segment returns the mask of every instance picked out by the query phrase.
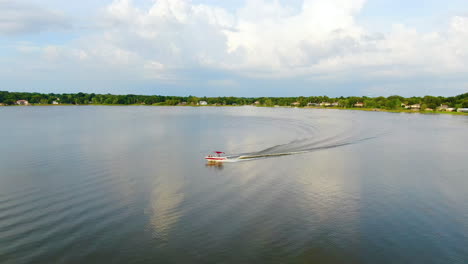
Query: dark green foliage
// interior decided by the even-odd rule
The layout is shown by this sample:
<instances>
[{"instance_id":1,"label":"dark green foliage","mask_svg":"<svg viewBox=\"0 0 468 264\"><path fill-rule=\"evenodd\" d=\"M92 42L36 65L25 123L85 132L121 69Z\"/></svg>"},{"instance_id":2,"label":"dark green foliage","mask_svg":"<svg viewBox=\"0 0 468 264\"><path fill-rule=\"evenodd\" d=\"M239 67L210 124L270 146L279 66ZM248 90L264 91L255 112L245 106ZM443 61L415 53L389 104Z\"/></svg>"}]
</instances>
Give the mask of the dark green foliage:
<instances>
[{"instance_id":1,"label":"dark green foliage","mask_svg":"<svg viewBox=\"0 0 468 264\"><path fill-rule=\"evenodd\" d=\"M264 97L256 98L234 97L200 97L190 96L186 97L151 95L135 95L131 94L125 95L99 94L88 94L80 92L75 94L57 94L51 93L47 94L35 93L14 92L0 91L0 103L8 105L13 105L18 100L27 100L32 104L50 104L54 101L58 101L62 104L105 104L132 105L136 104L153 105L196 105L200 101L206 101L210 105L250 105L258 101L260 105L269 106L279 105L280 106L290 106L297 101L302 108L309 103L319 104L320 102L337 103L343 108L352 108L357 103L364 103L364 108L375 108L395 110L402 109L402 104L421 104L423 109L426 107L435 109L442 104L457 108L460 107L468 107L468 93L452 97L438 97L430 96L406 98L395 95L387 97L348 97L330 98L326 96L296 97Z\"/></svg>"}]
</instances>

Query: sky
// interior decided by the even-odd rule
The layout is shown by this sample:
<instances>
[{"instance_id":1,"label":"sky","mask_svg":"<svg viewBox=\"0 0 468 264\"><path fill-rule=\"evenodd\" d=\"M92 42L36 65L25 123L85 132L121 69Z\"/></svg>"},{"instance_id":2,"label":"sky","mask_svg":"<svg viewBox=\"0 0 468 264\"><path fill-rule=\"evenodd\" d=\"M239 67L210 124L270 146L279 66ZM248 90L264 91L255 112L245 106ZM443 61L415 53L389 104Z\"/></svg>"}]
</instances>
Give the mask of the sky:
<instances>
[{"instance_id":1,"label":"sky","mask_svg":"<svg viewBox=\"0 0 468 264\"><path fill-rule=\"evenodd\" d=\"M142 94L257 97L262 96L387 96L391 95L414 96L434 95L451 96L468 92L468 0L212 0L88 0L74 1L52 0L0 0L0 90L10 91L67 93L84 92L122 94Z\"/></svg>"}]
</instances>

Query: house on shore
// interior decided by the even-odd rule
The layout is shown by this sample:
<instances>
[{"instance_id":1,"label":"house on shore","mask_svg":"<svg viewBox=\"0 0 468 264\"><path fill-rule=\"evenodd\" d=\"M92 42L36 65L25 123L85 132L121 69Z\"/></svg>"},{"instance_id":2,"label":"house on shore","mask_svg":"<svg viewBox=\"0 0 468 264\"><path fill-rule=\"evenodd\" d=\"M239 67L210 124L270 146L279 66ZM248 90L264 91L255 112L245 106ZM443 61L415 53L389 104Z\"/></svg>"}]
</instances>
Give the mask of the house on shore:
<instances>
[{"instance_id":1,"label":"house on shore","mask_svg":"<svg viewBox=\"0 0 468 264\"><path fill-rule=\"evenodd\" d=\"M327 102L323 102L319 104L321 105L319 106L325 107L329 107L331 104Z\"/></svg>"},{"instance_id":2,"label":"house on shore","mask_svg":"<svg viewBox=\"0 0 468 264\"><path fill-rule=\"evenodd\" d=\"M205 101L199 101L199 105L205 106L203 105L207 105L209 104Z\"/></svg>"},{"instance_id":3,"label":"house on shore","mask_svg":"<svg viewBox=\"0 0 468 264\"><path fill-rule=\"evenodd\" d=\"M315 103L310 102L306 105L310 107L311 106L320 106L320 104L316 103Z\"/></svg>"},{"instance_id":4,"label":"house on shore","mask_svg":"<svg viewBox=\"0 0 468 264\"><path fill-rule=\"evenodd\" d=\"M5 106L5 104L4 103L0 103L0 106Z\"/></svg>"},{"instance_id":5,"label":"house on shore","mask_svg":"<svg viewBox=\"0 0 468 264\"><path fill-rule=\"evenodd\" d=\"M294 102L292 103L291 104L291 105L296 107L299 106L300 106L300 102Z\"/></svg>"},{"instance_id":6,"label":"house on shore","mask_svg":"<svg viewBox=\"0 0 468 264\"><path fill-rule=\"evenodd\" d=\"M333 107L338 107L339 105L339 103L338 102L334 102L330 105Z\"/></svg>"},{"instance_id":7,"label":"house on shore","mask_svg":"<svg viewBox=\"0 0 468 264\"><path fill-rule=\"evenodd\" d=\"M453 108L449 108L451 107L447 108L445 111L449 112L453 112L457 109Z\"/></svg>"},{"instance_id":8,"label":"house on shore","mask_svg":"<svg viewBox=\"0 0 468 264\"><path fill-rule=\"evenodd\" d=\"M419 104L414 104L409 107L413 110L417 110L421 108L421 105Z\"/></svg>"},{"instance_id":9,"label":"house on shore","mask_svg":"<svg viewBox=\"0 0 468 264\"><path fill-rule=\"evenodd\" d=\"M411 105L409 105L402 103L401 106L402 107L406 109L410 109L411 107Z\"/></svg>"},{"instance_id":10,"label":"house on shore","mask_svg":"<svg viewBox=\"0 0 468 264\"><path fill-rule=\"evenodd\" d=\"M26 100L17 100L16 103L18 105L30 105L30 103Z\"/></svg>"},{"instance_id":11,"label":"house on shore","mask_svg":"<svg viewBox=\"0 0 468 264\"><path fill-rule=\"evenodd\" d=\"M445 105L441 104L440 107L437 108L437 110L441 111L445 111L449 108L448 105Z\"/></svg>"},{"instance_id":12,"label":"house on shore","mask_svg":"<svg viewBox=\"0 0 468 264\"><path fill-rule=\"evenodd\" d=\"M255 101L254 104L255 105L259 105L261 103L259 101Z\"/></svg>"},{"instance_id":13,"label":"house on shore","mask_svg":"<svg viewBox=\"0 0 468 264\"><path fill-rule=\"evenodd\" d=\"M468 113L468 108L459 108L458 107L457 112L461 112Z\"/></svg>"},{"instance_id":14,"label":"house on shore","mask_svg":"<svg viewBox=\"0 0 468 264\"><path fill-rule=\"evenodd\" d=\"M358 102L354 104L354 107L363 107L364 105L364 103L362 102Z\"/></svg>"},{"instance_id":15,"label":"house on shore","mask_svg":"<svg viewBox=\"0 0 468 264\"><path fill-rule=\"evenodd\" d=\"M54 105L56 105L61 104L59 102L54 100L52 103Z\"/></svg>"}]
</instances>

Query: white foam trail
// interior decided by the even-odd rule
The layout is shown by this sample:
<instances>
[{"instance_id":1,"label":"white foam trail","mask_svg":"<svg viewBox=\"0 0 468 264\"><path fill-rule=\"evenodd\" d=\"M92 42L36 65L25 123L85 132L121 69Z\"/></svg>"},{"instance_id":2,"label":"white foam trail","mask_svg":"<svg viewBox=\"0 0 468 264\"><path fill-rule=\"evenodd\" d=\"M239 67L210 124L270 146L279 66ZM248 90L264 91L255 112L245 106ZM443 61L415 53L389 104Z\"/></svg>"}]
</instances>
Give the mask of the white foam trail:
<instances>
[{"instance_id":1,"label":"white foam trail","mask_svg":"<svg viewBox=\"0 0 468 264\"><path fill-rule=\"evenodd\" d=\"M307 153L324 149L336 148L339 147L354 144L368 140L373 139L378 137L376 136L371 137L363 138L355 140L347 141L335 142L331 144L327 144L322 146L318 146L302 150L286 152L270 153L265 153L264 154L265 150L257 152L237 155L233 155L226 157L228 158L225 162L231 162L250 161L260 159L270 158L282 156L294 155ZM304 145L307 146L315 145L315 143L325 143L327 140L319 142L311 142ZM288 145L293 145L296 141L291 143L277 146L280 147L287 148ZM276 148L274 147L266 149L269 150Z\"/></svg>"}]
</instances>

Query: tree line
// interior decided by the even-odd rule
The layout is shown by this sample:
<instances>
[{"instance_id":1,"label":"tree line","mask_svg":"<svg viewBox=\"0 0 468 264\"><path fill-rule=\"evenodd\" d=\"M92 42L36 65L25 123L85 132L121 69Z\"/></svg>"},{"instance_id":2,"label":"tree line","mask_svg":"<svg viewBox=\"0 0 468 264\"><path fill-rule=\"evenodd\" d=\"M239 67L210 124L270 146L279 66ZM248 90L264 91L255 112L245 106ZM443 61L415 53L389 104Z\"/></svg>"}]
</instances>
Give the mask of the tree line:
<instances>
[{"instance_id":1,"label":"tree line","mask_svg":"<svg viewBox=\"0 0 468 264\"><path fill-rule=\"evenodd\" d=\"M420 104L420 108L424 110L427 108L435 109L441 105L445 105L455 108L468 108L468 93L463 94L451 97L431 96L417 97L411 97L407 98L395 95L387 97L341 97L333 98L325 96L295 97L216 97L176 96L148 95L135 95L133 94L121 95L86 93L62 94L52 93L47 94L39 93L13 92L0 91L0 103L7 105L14 105L19 100L26 100L31 104L51 104L54 102L61 104L66 104L85 105L89 104L106 105L137 105L196 105L201 101L205 101L210 105L249 105L254 104L264 106L290 106L292 105L302 107L309 105L315 105L324 102L333 103L337 103L337 107L350 108L354 107L358 103L363 103L365 108L389 109L389 110L402 108L402 104L409 105Z\"/></svg>"}]
</instances>

